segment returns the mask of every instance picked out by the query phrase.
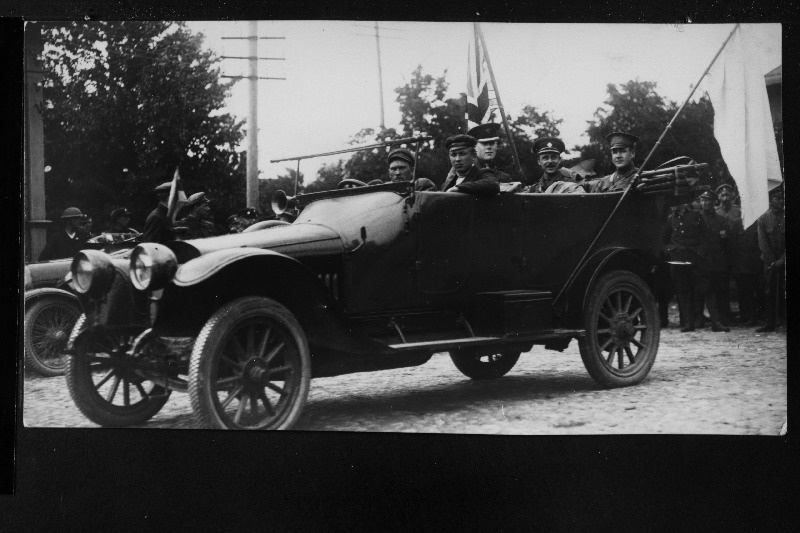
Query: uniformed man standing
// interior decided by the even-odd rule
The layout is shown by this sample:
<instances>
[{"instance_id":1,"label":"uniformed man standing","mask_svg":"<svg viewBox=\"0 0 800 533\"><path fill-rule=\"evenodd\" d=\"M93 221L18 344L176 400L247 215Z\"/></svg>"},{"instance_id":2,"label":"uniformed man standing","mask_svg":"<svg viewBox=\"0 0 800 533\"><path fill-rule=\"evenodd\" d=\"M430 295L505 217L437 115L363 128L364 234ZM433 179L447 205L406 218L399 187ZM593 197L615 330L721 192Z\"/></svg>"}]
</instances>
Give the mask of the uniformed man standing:
<instances>
[{"instance_id":1,"label":"uniformed man standing","mask_svg":"<svg viewBox=\"0 0 800 533\"><path fill-rule=\"evenodd\" d=\"M561 163L561 153L565 151L565 146L562 140L555 137L544 137L536 140L533 145L531 150L537 157L537 161L539 165L543 170L543 174L539 181L528 188L526 192L543 193L552 185L557 182L569 182L574 184L575 180L569 171L560 167Z\"/></svg>"},{"instance_id":2,"label":"uniformed man standing","mask_svg":"<svg viewBox=\"0 0 800 533\"><path fill-rule=\"evenodd\" d=\"M459 134L449 137L445 142L445 146L448 152L452 168L442 187L442 192L457 192L473 194L483 196L492 196L498 194L500 190L498 178L494 171L488 168L480 168L478 164L475 147L477 142L474 137L463 134Z\"/></svg>"},{"instance_id":3,"label":"uniformed man standing","mask_svg":"<svg viewBox=\"0 0 800 533\"><path fill-rule=\"evenodd\" d=\"M729 238L726 243L726 257L727 263L725 272L723 273L724 279L720 280L717 296L720 313L727 321L731 322L733 318L730 306L730 284L733 272L733 268L737 253L736 249L738 232L733 230L737 226L736 222L741 220L741 209L733 203L735 195L732 185L725 183L716 188L716 193L719 203L715 210L717 214L723 218L726 222L730 231Z\"/></svg>"},{"instance_id":4,"label":"uniformed man standing","mask_svg":"<svg viewBox=\"0 0 800 533\"><path fill-rule=\"evenodd\" d=\"M72 257L83 248L87 237L84 229L87 223L87 218L78 208L70 207L64 210L59 220L64 227L50 236L40 254L38 260L45 261Z\"/></svg>"},{"instance_id":5,"label":"uniformed man standing","mask_svg":"<svg viewBox=\"0 0 800 533\"><path fill-rule=\"evenodd\" d=\"M605 137L610 146L612 162L615 168L615 172L611 174L587 183L590 192L604 192L621 191L626 189L635 175L638 169L634 166L635 150L635 145L639 138L629 133L621 132L614 132Z\"/></svg>"},{"instance_id":6,"label":"uniformed man standing","mask_svg":"<svg viewBox=\"0 0 800 533\"><path fill-rule=\"evenodd\" d=\"M704 299L709 312L713 331L728 331L726 319L722 313L719 300L719 294L726 289L725 285L727 278L729 256L727 251L731 230L726 219L716 213L714 205L716 200L716 195L710 191L706 191L699 197L704 224L704 230L702 235L705 252L705 259L701 273L706 279L707 288ZM698 306L702 313L702 299L698 299Z\"/></svg>"},{"instance_id":7,"label":"uniformed man standing","mask_svg":"<svg viewBox=\"0 0 800 533\"><path fill-rule=\"evenodd\" d=\"M696 298L695 293L702 289L703 283L700 272L701 264L703 260L703 249L702 234L704 230L703 217L688 204L677 207L668 219L671 227L670 236L670 244L667 248L668 256L672 263L671 268L671 276L676 288L681 319L681 332L694 331L697 321L695 303Z\"/></svg>"},{"instance_id":8,"label":"uniformed man standing","mask_svg":"<svg viewBox=\"0 0 800 533\"><path fill-rule=\"evenodd\" d=\"M765 325L755 331L759 332L766 332L775 331L779 318L785 318L784 300L785 268L785 231L783 186L780 186L769 192L769 210L757 220L757 225L759 246L764 267L766 296L765 305Z\"/></svg>"},{"instance_id":9,"label":"uniformed man standing","mask_svg":"<svg viewBox=\"0 0 800 533\"><path fill-rule=\"evenodd\" d=\"M165 182L155 188L155 191L159 204L147 217L140 242L149 242L164 243L174 238L173 223L169 217L167 204L171 188L171 182Z\"/></svg>"},{"instance_id":10,"label":"uniformed man standing","mask_svg":"<svg viewBox=\"0 0 800 533\"><path fill-rule=\"evenodd\" d=\"M403 181L408 182L412 181L414 177L415 158L412 152L405 148L398 148L390 152L387 157L390 181L395 182ZM432 181L423 177L418 177L415 182L415 190L420 191L437 191L438 189Z\"/></svg>"},{"instance_id":11,"label":"uniformed man standing","mask_svg":"<svg viewBox=\"0 0 800 533\"><path fill-rule=\"evenodd\" d=\"M512 182L511 176L506 172L498 168L496 164L496 158L500 144L500 133L501 125L494 123L485 123L472 128L466 134L475 138L477 142L476 147L476 154L480 168L489 168L495 171L499 182L504 183Z\"/></svg>"},{"instance_id":12,"label":"uniformed man standing","mask_svg":"<svg viewBox=\"0 0 800 533\"><path fill-rule=\"evenodd\" d=\"M739 321L743 327L754 327L759 311L763 307L764 293L763 277L764 273L758 239L757 223L752 224L745 230L741 218L734 223L732 230L736 242L733 266L733 273L736 283L739 308Z\"/></svg>"}]
</instances>

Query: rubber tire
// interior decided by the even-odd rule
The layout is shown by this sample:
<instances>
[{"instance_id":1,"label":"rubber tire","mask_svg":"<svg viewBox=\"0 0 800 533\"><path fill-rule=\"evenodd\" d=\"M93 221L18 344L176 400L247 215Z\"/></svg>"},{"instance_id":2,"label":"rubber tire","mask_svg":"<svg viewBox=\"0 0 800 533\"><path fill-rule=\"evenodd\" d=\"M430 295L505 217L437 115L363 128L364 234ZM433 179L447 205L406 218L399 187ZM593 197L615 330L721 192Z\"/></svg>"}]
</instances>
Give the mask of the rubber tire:
<instances>
[{"instance_id":1,"label":"rubber tire","mask_svg":"<svg viewBox=\"0 0 800 533\"><path fill-rule=\"evenodd\" d=\"M134 426L142 424L150 419L161 410L168 400L172 391L167 391L162 387L155 385L150 392L159 396L134 406L127 407L110 404L97 394L91 376L90 366L82 356L81 351L85 350L86 344L92 341L91 334L78 340L74 348L75 353L69 356L66 371L66 380L69 393L78 408L89 420L103 427L123 427Z\"/></svg>"},{"instance_id":2,"label":"rubber tire","mask_svg":"<svg viewBox=\"0 0 800 533\"><path fill-rule=\"evenodd\" d=\"M26 368L45 376L59 376L65 374L67 363L66 355L58 362L48 362L42 359L35 349L32 343L33 329L38 318L50 308L61 308L74 314L75 320L64 333L67 338L75 323L81 314L81 310L77 301L71 301L64 297L57 297L45 296L33 302L26 310L24 317L24 351ZM63 346L66 347L66 338Z\"/></svg>"},{"instance_id":3,"label":"rubber tire","mask_svg":"<svg viewBox=\"0 0 800 533\"><path fill-rule=\"evenodd\" d=\"M638 384L647 376L655 361L660 339L660 321L656 301L647 284L638 276L630 272L618 270L605 274L594 284L584 315L585 337L578 339L579 350L585 367L593 379L602 386L608 388L624 387ZM597 314L610 292L618 288L625 288L634 294L642 304L645 323L651 334L650 342L645 345L646 350L637 356L636 368L626 371L624 376L616 369L610 368L601 352L597 337Z\"/></svg>"},{"instance_id":4,"label":"rubber tire","mask_svg":"<svg viewBox=\"0 0 800 533\"><path fill-rule=\"evenodd\" d=\"M483 362L474 350L462 350L450 352L451 359L458 370L471 379L480 380L495 379L503 376L509 372L517 362L522 352L499 352L502 356L499 360L491 362Z\"/></svg>"},{"instance_id":5,"label":"rubber tire","mask_svg":"<svg viewBox=\"0 0 800 533\"><path fill-rule=\"evenodd\" d=\"M232 330L240 321L253 317L266 314L285 328L293 338L300 358L300 378L297 393L289 409L284 412L276 424L260 429L281 430L290 429L298 419L306 402L310 386L311 373L310 352L306 336L300 324L292 313L281 304L271 299L262 297L243 297L229 303L217 310L208 320L195 340L190 362L188 387L192 406L200 427L216 429L231 429L216 411L210 379L217 352L227 340L227 332Z\"/></svg>"}]
</instances>

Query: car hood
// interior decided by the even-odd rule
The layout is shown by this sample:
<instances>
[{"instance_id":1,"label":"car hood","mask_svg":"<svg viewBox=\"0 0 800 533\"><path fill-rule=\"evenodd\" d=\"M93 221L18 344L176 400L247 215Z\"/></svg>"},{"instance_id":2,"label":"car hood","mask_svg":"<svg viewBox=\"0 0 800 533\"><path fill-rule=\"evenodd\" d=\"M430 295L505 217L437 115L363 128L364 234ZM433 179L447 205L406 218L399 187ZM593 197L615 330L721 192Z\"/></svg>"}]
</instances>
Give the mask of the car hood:
<instances>
[{"instance_id":1,"label":"car hood","mask_svg":"<svg viewBox=\"0 0 800 533\"><path fill-rule=\"evenodd\" d=\"M167 245L177 256L180 264L200 256L219 250L247 247L251 248L268 249L294 257L316 255L324 255L341 252L343 248L343 243L338 233L331 229L322 225L307 223L297 223L292 225L278 226L241 234L232 234L215 237L171 242Z\"/></svg>"}]
</instances>

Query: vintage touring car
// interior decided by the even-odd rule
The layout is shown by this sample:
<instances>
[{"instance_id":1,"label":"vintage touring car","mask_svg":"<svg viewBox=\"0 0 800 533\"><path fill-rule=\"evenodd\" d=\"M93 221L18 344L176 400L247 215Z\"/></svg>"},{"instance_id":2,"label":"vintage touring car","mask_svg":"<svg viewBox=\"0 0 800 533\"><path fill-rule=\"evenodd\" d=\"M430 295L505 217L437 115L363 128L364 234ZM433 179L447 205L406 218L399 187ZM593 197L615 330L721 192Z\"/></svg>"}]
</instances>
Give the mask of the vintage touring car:
<instances>
[{"instance_id":1,"label":"vintage touring car","mask_svg":"<svg viewBox=\"0 0 800 533\"><path fill-rule=\"evenodd\" d=\"M144 423L161 409L173 391L189 392L193 410L201 427L247 429L288 429L297 421L307 397L311 378L420 365L437 352L448 352L459 371L474 379L501 377L535 344L561 351L575 338L588 373L604 388L641 383L653 365L659 345L659 320L651 288L652 276L670 205L682 202L697 189L676 169L673 178L646 180L630 193L568 194L506 193L489 199L463 194L415 191L411 183L391 183L275 199L276 207L296 206L299 215L292 224L277 221L241 234L161 244L144 243L135 248L129 260L115 259L97 250L84 250L73 259L71 275L84 312L70 335L71 353L66 375L69 392L83 414L101 426L126 426Z\"/></svg>"}]
</instances>

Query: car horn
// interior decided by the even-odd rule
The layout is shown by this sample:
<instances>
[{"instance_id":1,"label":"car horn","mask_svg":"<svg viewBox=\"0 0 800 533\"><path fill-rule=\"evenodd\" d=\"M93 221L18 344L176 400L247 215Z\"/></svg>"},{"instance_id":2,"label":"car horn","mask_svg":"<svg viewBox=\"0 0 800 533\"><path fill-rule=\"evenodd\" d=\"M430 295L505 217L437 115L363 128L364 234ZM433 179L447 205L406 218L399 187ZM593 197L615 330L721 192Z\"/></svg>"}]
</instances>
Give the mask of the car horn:
<instances>
[{"instance_id":1,"label":"car horn","mask_svg":"<svg viewBox=\"0 0 800 533\"><path fill-rule=\"evenodd\" d=\"M298 207L296 197L289 197L281 189L272 194L271 207L275 214L279 215L292 208Z\"/></svg>"}]
</instances>

